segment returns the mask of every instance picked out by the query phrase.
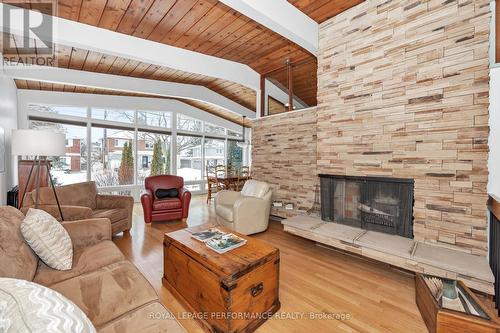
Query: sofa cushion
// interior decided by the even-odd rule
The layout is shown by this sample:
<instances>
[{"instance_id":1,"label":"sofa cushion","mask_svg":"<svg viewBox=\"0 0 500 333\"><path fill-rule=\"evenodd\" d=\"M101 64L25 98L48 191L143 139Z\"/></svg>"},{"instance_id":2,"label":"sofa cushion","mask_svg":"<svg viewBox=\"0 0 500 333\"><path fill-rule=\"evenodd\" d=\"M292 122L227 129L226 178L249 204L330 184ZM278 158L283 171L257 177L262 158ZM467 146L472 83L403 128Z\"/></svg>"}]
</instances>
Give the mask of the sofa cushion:
<instances>
[{"instance_id":1,"label":"sofa cushion","mask_svg":"<svg viewBox=\"0 0 500 333\"><path fill-rule=\"evenodd\" d=\"M74 277L74 278L52 285L51 288L61 293L75 303L79 308L83 310L97 328L147 303L157 300L157 296L154 290L149 283L129 261L122 261L103 267L96 271Z\"/></svg>"},{"instance_id":2,"label":"sofa cushion","mask_svg":"<svg viewBox=\"0 0 500 333\"><path fill-rule=\"evenodd\" d=\"M245 196L249 196L259 198L263 198L269 190L270 188L269 184L259 181L251 179L246 181L241 192L241 194Z\"/></svg>"},{"instance_id":3,"label":"sofa cushion","mask_svg":"<svg viewBox=\"0 0 500 333\"><path fill-rule=\"evenodd\" d=\"M92 218L109 218L112 224L113 223L114 223L124 219L128 219L128 213L127 209L123 208L116 208L112 209L98 209L93 211L91 217Z\"/></svg>"},{"instance_id":4,"label":"sofa cushion","mask_svg":"<svg viewBox=\"0 0 500 333\"><path fill-rule=\"evenodd\" d=\"M56 187L56 191L61 205L81 206L88 207L92 209L96 209L96 201L97 189L94 181L84 182ZM45 187L40 189L39 205L57 205L53 191L51 187ZM36 194L36 191L31 191L31 198L34 202Z\"/></svg>"},{"instance_id":5,"label":"sofa cushion","mask_svg":"<svg viewBox=\"0 0 500 333\"><path fill-rule=\"evenodd\" d=\"M47 332L60 333L72 332L77 333L96 333L95 329L88 317L69 300L59 293L50 289L29 281L7 278L0 278L0 328L1 332L32 333L43 333Z\"/></svg>"},{"instance_id":6,"label":"sofa cushion","mask_svg":"<svg viewBox=\"0 0 500 333\"><path fill-rule=\"evenodd\" d=\"M32 281L37 268L38 258L24 239L20 230L20 225L25 216L18 210L9 206L0 206L0 264L0 276L27 280Z\"/></svg>"},{"instance_id":7,"label":"sofa cushion","mask_svg":"<svg viewBox=\"0 0 500 333\"><path fill-rule=\"evenodd\" d=\"M94 271L108 265L125 260L124 256L112 241L103 241L94 245L86 247L74 253L73 260L73 266L71 270L61 271L52 269L42 262L40 262L33 281L42 285L47 286L66 280L70 279L76 276Z\"/></svg>"},{"instance_id":8,"label":"sofa cushion","mask_svg":"<svg viewBox=\"0 0 500 333\"><path fill-rule=\"evenodd\" d=\"M218 204L216 207L216 214L226 220L230 222L233 222L233 206L227 205Z\"/></svg>"},{"instance_id":9,"label":"sofa cushion","mask_svg":"<svg viewBox=\"0 0 500 333\"><path fill-rule=\"evenodd\" d=\"M99 333L134 333L138 332L145 333L185 333L184 329L170 312L165 309L159 302L154 302L145 306L135 310L116 320L103 326L99 331Z\"/></svg>"},{"instance_id":10,"label":"sofa cushion","mask_svg":"<svg viewBox=\"0 0 500 333\"><path fill-rule=\"evenodd\" d=\"M164 210L180 209L182 206L181 200L178 198L167 198L163 199L158 199L154 200L153 205L153 211Z\"/></svg>"},{"instance_id":11,"label":"sofa cushion","mask_svg":"<svg viewBox=\"0 0 500 333\"><path fill-rule=\"evenodd\" d=\"M25 240L39 257L49 266L55 269L62 270L67 270L72 268L73 248L70 236L64 227L51 215L43 210L30 208L21 224L21 232Z\"/></svg>"}]
</instances>

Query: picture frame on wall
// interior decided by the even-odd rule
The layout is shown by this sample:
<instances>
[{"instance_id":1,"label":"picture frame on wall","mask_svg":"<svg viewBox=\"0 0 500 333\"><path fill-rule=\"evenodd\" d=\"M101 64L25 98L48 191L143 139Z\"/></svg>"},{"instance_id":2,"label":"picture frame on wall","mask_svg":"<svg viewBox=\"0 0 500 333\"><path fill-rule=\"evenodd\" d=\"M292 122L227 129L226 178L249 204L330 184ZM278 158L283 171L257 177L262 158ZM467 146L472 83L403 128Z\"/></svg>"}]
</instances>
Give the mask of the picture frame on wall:
<instances>
[{"instance_id":1,"label":"picture frame on wall","mask_svg":"<svg viewBox=\"0 0 500 333\"><path fill-rule=\"evenodd\" d=\"M5 138L5 132L3 127L0 127L0 173L4 173L5 171L6 158L5 153L6 155Z\"/></svg>"}]
</instances>

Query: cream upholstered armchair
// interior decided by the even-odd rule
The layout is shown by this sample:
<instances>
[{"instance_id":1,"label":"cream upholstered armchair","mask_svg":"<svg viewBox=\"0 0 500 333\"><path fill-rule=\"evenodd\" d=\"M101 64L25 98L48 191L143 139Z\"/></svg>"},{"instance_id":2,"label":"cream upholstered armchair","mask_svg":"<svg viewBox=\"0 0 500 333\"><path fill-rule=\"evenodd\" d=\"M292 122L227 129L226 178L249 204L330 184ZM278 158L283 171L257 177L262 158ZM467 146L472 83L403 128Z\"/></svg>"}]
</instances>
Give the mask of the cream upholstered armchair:
<instances>
[{"instance_id":1,"label":"cream upholstered armchair","mask_svg":"<svg viewBox=\"0 0 500 333\"><path fill-rule=\"evenodd\" d=\"M240 192L224 190L218 193L215 198L215 209L218 223L235 231L247 235L262 232L267 229L271 206L272 191L267 183L251 179L247 181Z\"/></svg>"}]
</instances>

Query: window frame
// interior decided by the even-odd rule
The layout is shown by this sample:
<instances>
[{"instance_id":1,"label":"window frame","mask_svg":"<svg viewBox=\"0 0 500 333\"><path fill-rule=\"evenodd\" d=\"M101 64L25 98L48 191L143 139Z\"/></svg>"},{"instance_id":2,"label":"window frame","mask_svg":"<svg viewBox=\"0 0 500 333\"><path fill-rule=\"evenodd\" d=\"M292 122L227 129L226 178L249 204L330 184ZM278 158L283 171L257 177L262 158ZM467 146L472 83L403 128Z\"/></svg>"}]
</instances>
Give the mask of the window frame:
<instances>
[{"instance_id":1,"label":"window frame","mask_svg":"<svg viewBox=\"0 0 500 333\"><path fill-rule=\"evenodd\" d=\"M35 101L26 101L20 108L20 119L26 119L20 122L20 127L28 125L30 120L46 121L51 122L72 125L87 126L87 134L86 141L87 147L91 147L92 143L92 128L95 127L128 130L133 132L133 152L135 160L134 167L134 180L132 185L126 185L99 187L97 191L102 192L126 191L130 190L137 202L143 188L143 184L138 184L138 167L137 162L138 156L138 132L150 132L170 135L171 144L170 149L170 162L171 174L176 175L177 171L176 159L177 157L177 135L195 136L201 138L201 157L202 169L201 180L193 181L185 181L185 185L199 185L199 190L193 192L193 194L199 194L206 193L205 167L206 163L205 156L205 138L225 140L224 149L224 161L227 163L228 140L242 141L242 137L233 135L230 133L242 133L236 126L231 128L219 125L208 120L198 118L190 114L185 114L184 111L170 110L153 110L145 108L136 108L124 107L123 111L134 111L134 119L132 123L92 118L92 109L106 109L121 110L121 108L115 106L109 107L98 105L90 105L86 107L87 113L85 117L81 116L66 115L30 110L29 105L40 105L50 107L56 107L60 106L71 107L83 107L77 103L73 104L52 102L48 103L42 102L38 102L35 97ZM138 123L138 112L170 112L170 127L157 127ZM177 128L177 121L179 116L186 117L202 122L200 131L181 130ZM205 123L212 126L223 127L225 134L205 133ZM91 180L91 163L87 163L87 180ZM250 162L250 154L246 151L247 155L243 158L245 162Z\"/></svg>"}]
</instances>

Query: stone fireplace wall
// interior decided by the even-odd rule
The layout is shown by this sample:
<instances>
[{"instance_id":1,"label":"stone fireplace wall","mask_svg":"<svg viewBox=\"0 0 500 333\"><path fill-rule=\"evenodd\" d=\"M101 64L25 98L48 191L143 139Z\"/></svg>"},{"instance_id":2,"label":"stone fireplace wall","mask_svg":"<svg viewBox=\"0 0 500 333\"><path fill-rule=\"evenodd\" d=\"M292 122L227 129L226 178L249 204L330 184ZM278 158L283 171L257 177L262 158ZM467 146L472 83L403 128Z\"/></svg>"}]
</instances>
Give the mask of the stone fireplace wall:
<instances>
[{"instance_id":1,"label":"stone fireplace wall","mask_svg":"<svg viewBox=\"0 0 500 333\"><path fill-rule=\"evenodd\" d=\"M269 183L273 188L273 200L294 204L294 210L289 211L282 208L273 208L271 213L276 216L285 217L293 216L301 211L306 211L313 206L316 188L319 184L316 167L316 108L290 113L285 113L259 119L253 122L252 131L252 177Z\"/></svg>"},{"instance_id":2,"label":"stone fireplace wall","mask_svg":"<svg viewBox=\"0 0 500 333\"><path fill-rule=\"evenodd\" d=\"M421 1L369 0L321 24L318 61L317 156L317 173L368 176L390 176L415 179L414 230L415 238L485 256L487 249L486 185L487 180L489 80L488 59L490 8L487 0L464 1L442 0Z\"/></svg>"},{"instance_id":3,"label":"stone fireplace wall","mask_svg":"<svg viewBox=\"0 0 500 333\"><path fill-rule=\"evenodd\" d=\"M416 239L484 256L487 250L486 184L487 180L489 81L488 58L490 10L488 0L460 1L447 0L431 1L368 0L320 25L320 48L318 54L318 110L306 110L259 119L253 123L253 177L271 183L275 189L275 199L293 203L303 211L313 205L315 185L319 184L318 173L366 176L390 176L415 179L414 234ZM280 216L290 216L298 212L273 209L273 213Z\"/></svg>"}]
</instances>

